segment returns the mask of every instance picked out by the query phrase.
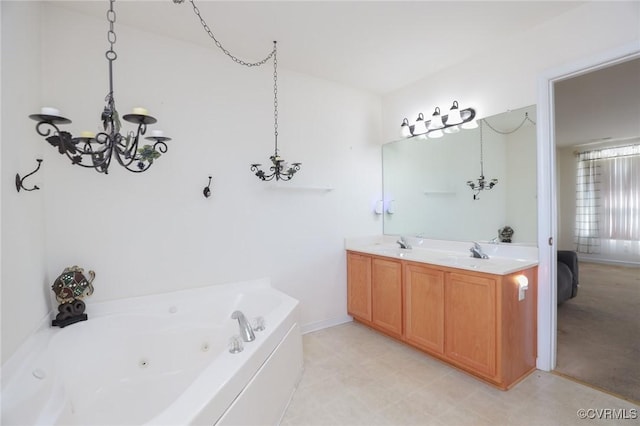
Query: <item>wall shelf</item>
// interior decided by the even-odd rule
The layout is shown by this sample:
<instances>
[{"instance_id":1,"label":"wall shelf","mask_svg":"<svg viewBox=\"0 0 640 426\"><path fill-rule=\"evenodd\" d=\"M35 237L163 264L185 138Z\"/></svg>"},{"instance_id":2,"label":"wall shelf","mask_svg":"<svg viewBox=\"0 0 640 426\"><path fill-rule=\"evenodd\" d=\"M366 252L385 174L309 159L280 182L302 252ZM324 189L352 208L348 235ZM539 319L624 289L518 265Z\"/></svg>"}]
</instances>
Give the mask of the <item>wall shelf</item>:
<instances>
[{"instance_id":1,"label":"wall shelf","mask_svg":"<svg viewBox=\"0 0 640 426\"><path fill-rule=\"evenodd\" d=\"M333 190L333 187L323 186L315 186L297 185L293 185L286 183L271 183L267 185L267 189L276 190L304 191L313 192L329 192Z\"/></svg>"},{"instance_id":2,"label":"wall shelf","mask_svg":"<svg viewBox=\"0 0 640 426\"><path fill-rule=\"evenodd\" d=\"M456 195L456 191L438 190L425 190L424 193L425 195L442 196L454 196Z\"/></svg>"}]
</instances>

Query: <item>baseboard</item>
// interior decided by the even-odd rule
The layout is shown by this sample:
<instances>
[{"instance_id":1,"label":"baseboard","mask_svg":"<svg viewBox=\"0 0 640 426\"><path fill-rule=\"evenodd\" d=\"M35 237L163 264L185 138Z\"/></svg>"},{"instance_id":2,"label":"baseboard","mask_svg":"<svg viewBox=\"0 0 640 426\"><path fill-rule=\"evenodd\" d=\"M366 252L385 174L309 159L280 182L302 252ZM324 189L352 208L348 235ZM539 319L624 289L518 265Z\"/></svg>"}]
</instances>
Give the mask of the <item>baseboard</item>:
<instances>
[{"instance_id":1,"label":"baseboard","mask_svg":"<svg viewBox=\"0 0 640 426\"><path fill-rule=\"evenodd\" d=\"M578 260L582 262L605 264L617 266L640 267L640 263L628 261L619 260L602 258L592 257L578 254Z\"/></svg>"},{"instance_id":2,"label":"baseboard","mask_svg":"<svg viewBox=\"0 0 640 426\"><path fill-rule=\"evenodd\" d=\"M304 334L320 330L353 321L353 318L349 316L345 316L341 317L333 318L330 319L318 321L301 325L301 330L302 334Z\"/></svg>"}]
</instances>

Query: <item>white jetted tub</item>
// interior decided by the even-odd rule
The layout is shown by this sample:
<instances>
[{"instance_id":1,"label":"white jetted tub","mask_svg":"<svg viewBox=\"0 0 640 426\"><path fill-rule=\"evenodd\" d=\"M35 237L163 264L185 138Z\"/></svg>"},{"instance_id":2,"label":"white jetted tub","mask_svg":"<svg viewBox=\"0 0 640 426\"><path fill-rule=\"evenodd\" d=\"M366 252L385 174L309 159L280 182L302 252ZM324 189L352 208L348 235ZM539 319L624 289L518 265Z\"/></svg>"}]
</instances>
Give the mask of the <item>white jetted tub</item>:
<instances>
[{"instance_id":1,"label":"white jetted tub","mask_svg":"<svg viewBox=\"0 0 640 426\"><path fill-rule=\"evenodd\" d=\"M87 304L88 320L61 329L44 324L2 367L2 425L197 425L230 424L273 425L280 421L302 372L302 344L297 312L298 301L272 288L268 279L219 285L151 296ZM239 323L230 316L236 310L242 311L250 322L259 316L264 318L265 330L255 332L255 341L243 343L244 349L238 353L229 353L229 342L233 336L239 335Z\"/></svg>"}]
</instances>

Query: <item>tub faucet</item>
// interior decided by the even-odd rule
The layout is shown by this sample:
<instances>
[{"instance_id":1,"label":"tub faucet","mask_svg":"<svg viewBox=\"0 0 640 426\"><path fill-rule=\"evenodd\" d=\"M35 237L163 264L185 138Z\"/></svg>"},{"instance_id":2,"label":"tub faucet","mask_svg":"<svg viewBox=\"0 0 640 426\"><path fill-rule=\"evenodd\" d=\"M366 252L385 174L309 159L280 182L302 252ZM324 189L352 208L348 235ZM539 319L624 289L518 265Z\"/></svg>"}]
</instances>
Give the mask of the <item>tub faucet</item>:
<instances>
[{"instance_id":1,"label":"tub faucet","mask_svg":"<svg viewBox=\"0 0 640 426\"><path fill-rule=\"evenodd\" d=\"M240 334L244 342L249 342L255 340L255 336L253 331L249 323L244 315L241 311L234 311L231 316L232 319L237 319L239 324Z\"/></svg>"},{"instance_id":2,"label":"tub faucet","mask_svg":"<svg viewBox=\"0 0 640 426\"><path fill-rule=\"evenodd\" d=\"M476 258L487 259L490 257L485 253L483 251L481 247L477 242L473 242L473 246L468 250L472 253L472 257Z\"/></svg>"},{"instance_id":3,"label":"tub faucet","mask_svg":"<svg viewBox=\"0 0 640 426\"><path fill-rule=\"evenodd\" d=\"M404 236L400 236L400 237L397 241L401 249L410 249L412 248L410 244L407 241Z\"/></svg>"}]
</instances>

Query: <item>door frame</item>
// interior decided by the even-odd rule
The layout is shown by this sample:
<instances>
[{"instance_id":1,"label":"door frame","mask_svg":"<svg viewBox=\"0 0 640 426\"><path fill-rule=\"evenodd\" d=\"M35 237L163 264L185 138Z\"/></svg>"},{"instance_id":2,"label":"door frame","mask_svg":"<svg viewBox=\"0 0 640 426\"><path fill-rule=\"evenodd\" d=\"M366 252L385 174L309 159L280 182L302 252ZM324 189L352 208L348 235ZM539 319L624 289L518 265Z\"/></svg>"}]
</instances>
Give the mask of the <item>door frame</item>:
<instances>
[{"instance_id":1,"label":"door frame","mask_svg":"<svg viewBox=\"0 0 640 426\"><path fill-rule=\"evenodd\" d=\"M536 366L539 370L552 371L556 365L557 335L557 271L556 247L557 235L557 210L555 142L555 134L554 83L633 59L640 58L640 42L636 41L584 58L572 63L545 71L538 77L537 126L537 158L538 218L539 279L538 288L538 354Z\"/></svg>"}]
</instances>

